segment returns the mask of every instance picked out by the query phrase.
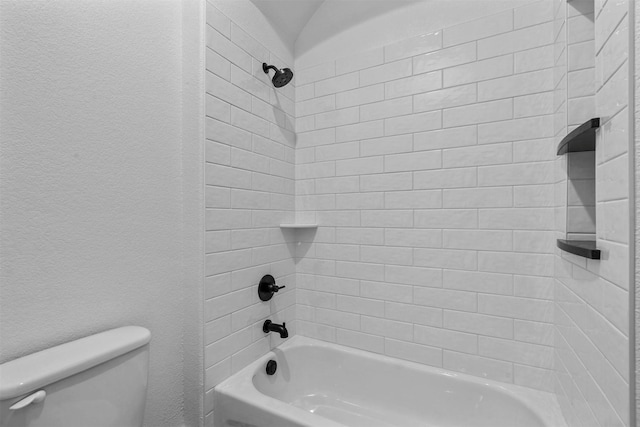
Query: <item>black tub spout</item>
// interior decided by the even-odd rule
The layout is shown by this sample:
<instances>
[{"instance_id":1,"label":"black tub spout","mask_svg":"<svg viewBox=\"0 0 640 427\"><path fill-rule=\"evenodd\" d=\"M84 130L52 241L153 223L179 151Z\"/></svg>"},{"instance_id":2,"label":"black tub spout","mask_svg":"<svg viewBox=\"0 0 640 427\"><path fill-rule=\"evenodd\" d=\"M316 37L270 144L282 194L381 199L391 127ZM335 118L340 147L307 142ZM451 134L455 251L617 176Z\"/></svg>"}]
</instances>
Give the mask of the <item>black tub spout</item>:
<instances>
[{"instance_id":1,"label":"black tub spout","mask_svg":"<svg viewBox=\"0 0 640 427\"><path fill-rule=\"evenodd\" d=\"M263 332L267 333L272 332L278 332L281 338L288 338L288 333L284 321L282 325L281 325L273 323L271 320L266 320L263 325Z\"/></svg>"}]
</instances>

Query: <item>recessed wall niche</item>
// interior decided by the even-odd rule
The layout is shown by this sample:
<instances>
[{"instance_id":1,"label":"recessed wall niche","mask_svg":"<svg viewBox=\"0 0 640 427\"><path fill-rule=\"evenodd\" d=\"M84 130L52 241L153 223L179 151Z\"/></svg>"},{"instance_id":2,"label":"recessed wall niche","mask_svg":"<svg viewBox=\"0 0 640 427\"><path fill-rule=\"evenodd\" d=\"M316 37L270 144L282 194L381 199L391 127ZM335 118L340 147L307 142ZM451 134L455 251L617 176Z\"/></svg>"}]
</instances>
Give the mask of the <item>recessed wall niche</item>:
<instances>
[{"instance_id":1,"label":"recessed wall niche","mask_svg":"<svg viewBox=\"0 0 640 427\"><path fill-rule=\"evenodd\" d=\"M566 240L558 240L558 246L563 250L592 259L599 259L600 253L595 244L596 236L596 188L595 181L596 161L595 156L596 136L595 132L601 122L598 118L593 118L581 125L566 136L560 143L558 147L557 155L567 155L567 197Z\"/></svg>"}]
</instances>

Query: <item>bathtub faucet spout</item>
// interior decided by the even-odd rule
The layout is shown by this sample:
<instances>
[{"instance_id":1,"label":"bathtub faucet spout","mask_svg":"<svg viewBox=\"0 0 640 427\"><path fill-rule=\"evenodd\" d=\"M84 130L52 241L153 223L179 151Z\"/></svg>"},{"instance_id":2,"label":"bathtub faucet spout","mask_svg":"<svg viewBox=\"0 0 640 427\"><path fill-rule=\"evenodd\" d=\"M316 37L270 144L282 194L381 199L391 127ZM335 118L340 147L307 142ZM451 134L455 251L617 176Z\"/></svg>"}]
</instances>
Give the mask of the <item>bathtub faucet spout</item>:
<instances>
[{"instance_id":1,"label":"bathtub faucet spout","mask_svg":"<svg viewBox=\"0 0 640 427\"><path fill-rule=\"evenodd\" d=\"M270 332L275 332L279 333L281 338L288 338L288 332L285 325L286 325L284 321L282 325L281 325L273 323L271 320L266 320L263 325L263 332L267 333Z\"/></svg>"}]
</instances>

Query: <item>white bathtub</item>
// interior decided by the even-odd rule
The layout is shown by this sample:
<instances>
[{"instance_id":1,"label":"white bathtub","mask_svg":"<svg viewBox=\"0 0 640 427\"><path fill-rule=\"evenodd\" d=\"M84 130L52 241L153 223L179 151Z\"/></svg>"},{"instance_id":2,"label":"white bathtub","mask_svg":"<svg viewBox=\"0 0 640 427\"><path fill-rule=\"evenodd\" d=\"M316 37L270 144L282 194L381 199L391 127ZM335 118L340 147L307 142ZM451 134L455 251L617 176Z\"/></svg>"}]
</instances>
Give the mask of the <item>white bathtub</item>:
<instances>
[{"instance_id":1,"label":"white bathtub","mask_svg":"<svg viewBox=\"0 0 640 427\"><path fill-rule=\"evenodd\" d=\"M296 336L217 386L214 395L214 427L292 427L297 426L348 427L406 427L413 426L444 427L565 427L564 421L554 397L550 394L421 365L304 337ZM266 363L272 359L278 363L276 374L270 376L265 373Z\"/></svg>"}]
</instances>

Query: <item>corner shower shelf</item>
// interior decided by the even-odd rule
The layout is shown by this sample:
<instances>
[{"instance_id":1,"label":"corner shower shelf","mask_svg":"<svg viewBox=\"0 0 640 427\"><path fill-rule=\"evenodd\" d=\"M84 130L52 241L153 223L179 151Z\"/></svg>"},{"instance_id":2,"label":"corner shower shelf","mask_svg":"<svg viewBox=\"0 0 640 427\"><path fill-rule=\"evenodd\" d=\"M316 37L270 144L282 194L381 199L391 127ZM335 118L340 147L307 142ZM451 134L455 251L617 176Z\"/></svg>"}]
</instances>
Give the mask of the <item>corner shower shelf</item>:
<instances>
[{"instance_id":1,"label":"corner shower shelf","mask_svg":"<svg viewBox=\"0 0 640 427\"><path fill-rule=\"evenodd\" d=\"M557 239L557 246L561 249L565 251L585 258L599 260L601 257L601 251L596 248L596 241L567 240Z\"/></svg>"},{"instance_id":2,"label":"corner shower shelf","mask_svg":"<svg viewBox=\"0 0 640 427\"><path fill-rule=\"evenodd\" d=\"M280 224L280 228L283 229L313 229L318 227L318 224L303 224L287 223L289 224L284 223L286 224Z\"/></svg>"},{"instance_id":3,"label":"corner shower shelf","mask_svg":"<svg viewBox=\"0 0 640 427\"><path fill-rule=\"evenodd\" d=\"M595 151L595 146L596 140L595 135L595 131L600 125L600 118L592 118L575 129L566 136L562 140L558 146L557 155L562 155L571 152Z\"/></svg>"}]
</instances>

